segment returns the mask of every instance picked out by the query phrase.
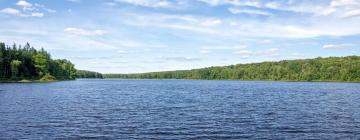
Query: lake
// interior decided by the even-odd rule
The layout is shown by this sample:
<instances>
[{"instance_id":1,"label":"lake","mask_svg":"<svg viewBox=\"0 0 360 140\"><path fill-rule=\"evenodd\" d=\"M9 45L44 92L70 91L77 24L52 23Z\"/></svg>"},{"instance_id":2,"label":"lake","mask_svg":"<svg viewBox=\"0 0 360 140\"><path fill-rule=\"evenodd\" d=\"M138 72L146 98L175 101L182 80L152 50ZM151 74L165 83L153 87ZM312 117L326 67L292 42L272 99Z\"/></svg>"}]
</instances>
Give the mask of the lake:
<instances>
[{"instance_id":1,"label":"lake","mask_svg":"<svg viewBox=\"0 0 360 140\"><path fill-rule=\"evenodd\" d=\"M251 81L214 81L192 80L76 80L51 83L18 83L0 84L0 139L128 139L360 139L360 83L295 82Z\"/></svg>"}]
</instances>

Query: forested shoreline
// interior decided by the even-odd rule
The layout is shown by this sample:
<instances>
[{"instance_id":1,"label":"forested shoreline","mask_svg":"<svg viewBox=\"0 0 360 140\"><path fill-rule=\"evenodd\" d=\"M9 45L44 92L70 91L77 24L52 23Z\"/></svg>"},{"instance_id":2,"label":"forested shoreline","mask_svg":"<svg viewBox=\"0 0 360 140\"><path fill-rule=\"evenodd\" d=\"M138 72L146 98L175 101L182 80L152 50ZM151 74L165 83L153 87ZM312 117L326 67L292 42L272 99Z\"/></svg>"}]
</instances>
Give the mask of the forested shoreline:
<instances>
[{"instance_id":1,"label":"forested shoreline","mask_svg":"<svg viewBox=\"0 0 360 140\"><path fill-rule=\"evenodd\" d=\"M217 80L272 80L279 81L277 80L286 81L323 81L346 82L360 82L360 56L348 56L346 57L337 57L319 58L311 59L289 60L285 60L277 62L268 62L245 64L240 64L221 67L212 67L199 69L158 72L135 74L103 74L104 79L105 78L140 79L194 79Z\"/></svg>"},{"instance_id":2,"label":"forested shoreline","mask_svg":"<svg viewBox=\"0 0 360 140\"><path fill-rule=\"evenodd\" d=\"M219 67L212 67L197 69L160 72L155 72L135 74L103 74L96 72L84 70L76 70L74 65L69 60L63 59L52 59L50 54L43 49L37 50L28 43L23 46L14 44L11 46L0 43L0 82L6 82L21 81L26 82L37 81L42 82L62 80L73 80L76 78L97 78L101 79L106 78L137 79L194 79L217 80L265 80L300 81L327 81L350 82L360 82L360 56L335 57L293 60L285 60L277 62L268 62L245 64L241 64Z\"/></svg>"},{"instance_id":3,"label":"forested shoreline","mask_svg":"<svg viewBox=\"0 0 360 140\"><path fill-rule=\"evenodd\" d=\"M101 73L92 71L84 70L77 70L75 75L77 79L78 78L88 78L99 79L103 79L103 75Z\"/></svg>"},{"instance_id":4,"label":"forested shoreline","mask_svg":"<svg viewBox=\"0 0 360 140\"><path fill-rule=\"evenodd\" d=\"M61 80L74 80L76 70L73 64L69 61L65 59L52 59L49 53L43 49L37 50L28 43L23 46L14 44L11 46L0 43L0 82L12 82L16 81L29 82L35 81L40 82L47 82Z\"/></svg>"}]
</instances>

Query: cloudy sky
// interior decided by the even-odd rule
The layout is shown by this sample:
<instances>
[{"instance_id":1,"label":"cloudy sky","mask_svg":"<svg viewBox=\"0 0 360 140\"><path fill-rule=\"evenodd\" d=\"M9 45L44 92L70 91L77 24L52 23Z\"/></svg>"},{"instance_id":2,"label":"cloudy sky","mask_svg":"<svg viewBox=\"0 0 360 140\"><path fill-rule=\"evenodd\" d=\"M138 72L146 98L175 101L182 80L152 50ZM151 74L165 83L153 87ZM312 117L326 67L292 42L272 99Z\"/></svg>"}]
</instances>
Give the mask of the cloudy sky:
<instances>
[{"instance_id":1,"label":"cloudy sky","mask_svg":"<svg viewBox=\"0 0 360 140\"><path fill-rule=\"evenodd\" d=\"M17 43L22 44L28 42L37 48L43 47L51 53L54 58L63 58L71 60L77 68L107 73L131 73L187 69L243 63L279 60L335 56L360 55L360 0L237 0L55 0L0 0L0 41L9 44Z\"/></svg>"}]
</instances>

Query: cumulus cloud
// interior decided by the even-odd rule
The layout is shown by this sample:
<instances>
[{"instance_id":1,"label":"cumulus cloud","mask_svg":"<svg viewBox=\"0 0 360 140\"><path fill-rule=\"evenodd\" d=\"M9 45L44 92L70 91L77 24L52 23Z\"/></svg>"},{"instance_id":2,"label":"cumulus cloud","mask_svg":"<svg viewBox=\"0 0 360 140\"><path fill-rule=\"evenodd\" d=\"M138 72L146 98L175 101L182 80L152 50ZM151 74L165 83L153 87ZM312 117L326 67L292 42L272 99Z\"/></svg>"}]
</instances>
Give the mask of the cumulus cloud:
<instances>
[{"instance_id":1,"label":"cumulus cloud","mask_svg":"<svg viewBox=\"0 0 360 140\"><path fill-rule=\"evenodd\" d=\"M69 28L64 29L64 32L75 35L88 36L100 36L106 34L107 32L103 30L87 30L80 28L69 27Z\"/></svg>"},{"instance_id":2,"label":"cumulus cloud","mask_svg":"<svg viewBox=\"0 0 360 140\"><path fill-rule=\"evenodd\" d=\"M21 12L19 10L12 8L4 8L6 9L2 9L0 12L1 13L11 15L17 16L21 16Z\"/></svg>"},{"instance_id":3,"label":"cumulus cloud","mask_svg":"<svg viewBox=\"0 0 360 140\"><path fill-rule=\"evenodd\" d=\"M353 47L353 44L326 44L325 46L324 44L322 48L327 49L349 49Z\"/></svg>"},{"instance_id":4,"label":"cumulus cloud","mask_svg":"<svg viewBox=\"0 0 360 140\"><path fill-rule=\"evenodd\" d=\"M22 11L15 8L7 8L0 10L0 14L1 13L9 15L24 17L44 17L45 13L43 12L53 13L57 12L56 11L52 9L46 8L44 5L40 4L37 3L33 4L25 0L21 0L17 2L16 5L21 7L22 9Z\"/></svg>"},{"instance_id":5,"label":"cumulus cloud","mask_svg":"<svg viewBox=\"0 0 360 140\"><path fill-rule=\"evenodd\" d=\"M31 8L32 6L32 4L24 0L21 0L19 1L15 4L24 8Z\"/></svg>"}]
</instances>

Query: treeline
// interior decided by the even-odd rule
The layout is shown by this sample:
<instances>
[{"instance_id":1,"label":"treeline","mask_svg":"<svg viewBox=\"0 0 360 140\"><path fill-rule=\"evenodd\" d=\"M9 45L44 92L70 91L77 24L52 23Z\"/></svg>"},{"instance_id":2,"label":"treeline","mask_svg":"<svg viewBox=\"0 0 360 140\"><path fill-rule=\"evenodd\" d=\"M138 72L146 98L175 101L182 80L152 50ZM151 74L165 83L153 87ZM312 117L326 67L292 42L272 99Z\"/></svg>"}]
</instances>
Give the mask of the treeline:
<instances>
[{"instance_id":1,"label":"treeline","mask_svg":"<svg viewBox=\"0 0 360 140\"><path fill-rule=\"evenodd\" d=\"M37 50L28 43L24 46L14 44L14 45L10 46L3 44L5 43L0 43L0 81L6 81L25 80L23 79L30 80L50 81L57 80L71 80L75 79L75 74L76 70L71 62L67 60L63 59L55 59L57 60L52 59L50 54L43 49Z\"/></svg>"},{"instance_id":2,"label":"treeline","mask_svg":"<svg viewBox=\"0 0 360 140\"><path fill-rule=\"evenodd\" d=\"M360 81L360 56L349 56L347 57L340 57L318 58L314 59L292 60L287 60L276 62L269 62L246 64L241 64L222 67L212 67L199 69L161 72L157 72L138 74L105 74L103 78L113 78L136 79L197 79L220 80L274 80L297 81L335 81L358 82Z\"/></svg>"},{"instance_id":3,"label":"treeline","mask_svg":"<svg viewBox=\"0 0 360 140\"><path fill-rule=\"evenodd\" d=\"M77 70L76 73L76 78L90 78L103 79L103 75L100 73L91 71L83 70Z\"/></svg>"}]
</instances>

